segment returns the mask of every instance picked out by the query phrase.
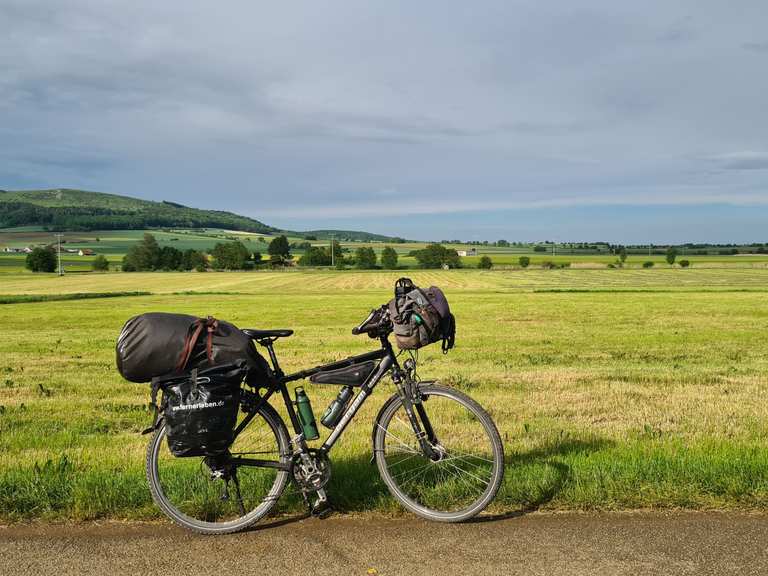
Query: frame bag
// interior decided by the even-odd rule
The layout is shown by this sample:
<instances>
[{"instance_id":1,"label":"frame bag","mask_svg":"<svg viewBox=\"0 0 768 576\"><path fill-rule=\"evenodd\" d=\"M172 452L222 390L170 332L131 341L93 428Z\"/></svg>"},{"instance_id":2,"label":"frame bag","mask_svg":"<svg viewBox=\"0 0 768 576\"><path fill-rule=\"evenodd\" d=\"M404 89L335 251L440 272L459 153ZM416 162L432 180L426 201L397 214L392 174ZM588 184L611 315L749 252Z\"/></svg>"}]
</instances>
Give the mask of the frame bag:
<instances>
[{"instance_id":1,"label":"frame bag","mask_svg":"<svg viewBox=\"0 0 768 576\"><path fill-rule=\"evenodd\" d=\"M193 369L190 373L174 378L157 382L157 386L164 392L161 407L165 422L168 447L175 457L207 456L217 455L226 452L233 440L233 433L237 420L241 388L241 383L247 371L245 362L219 366L203 370Z\"/></svg>"},{"instance_id":2,"label":"frame bag","mask_svg":"<svg viewBox=\"0 0 768 576\"><path fill-rule=\"evenodd\" d=\"M397 345L400 349L411 350L416 349L442 340L442 349L445 353L454 346L455 336L455 318L451 312L447 301L441 289L435 286L425 289L417 288L409 278L400 278L395 284L395 296L388 305Z\"/></svg>"}]
</instances>

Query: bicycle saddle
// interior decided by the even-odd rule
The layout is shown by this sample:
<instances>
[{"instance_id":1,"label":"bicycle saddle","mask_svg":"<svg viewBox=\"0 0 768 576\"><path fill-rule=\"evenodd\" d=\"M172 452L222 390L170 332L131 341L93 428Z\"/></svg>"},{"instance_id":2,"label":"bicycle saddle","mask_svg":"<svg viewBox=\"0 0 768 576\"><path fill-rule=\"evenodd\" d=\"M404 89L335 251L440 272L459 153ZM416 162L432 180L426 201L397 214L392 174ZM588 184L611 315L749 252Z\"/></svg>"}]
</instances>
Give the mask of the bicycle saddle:
<instances>
[{"instance_id":1,"label":"bicycle saddle","mask_svg":"<svg viewBox=\"0 0 768 576\"><path fill-rule=\"evenodd\" d=\"M257 330L259 329L242 329L242 332L251 338L256 340L264 338L274 338L287 337L293 334L293 330L287 329Z\"/></svg>"}]
</instances>

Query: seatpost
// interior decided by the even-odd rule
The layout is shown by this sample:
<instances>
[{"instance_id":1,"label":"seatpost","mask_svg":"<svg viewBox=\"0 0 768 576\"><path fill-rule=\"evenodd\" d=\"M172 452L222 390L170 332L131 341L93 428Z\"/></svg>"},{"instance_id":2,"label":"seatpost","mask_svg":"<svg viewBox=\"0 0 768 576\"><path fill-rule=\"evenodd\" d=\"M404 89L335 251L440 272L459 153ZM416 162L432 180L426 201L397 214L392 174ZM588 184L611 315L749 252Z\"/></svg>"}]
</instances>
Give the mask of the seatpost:
<instances>
[{"instance_id":1,"label":"seatpost","mask_svg":"<svg viewBox=\"0 0 768 576\"><path fill-rule=\"evenodd\" d=\"M273 370L277 378L281 378L285 375L280 367L273 347L274 339L266 339L265 342L260 341L260 344L267 348L271 361L273 365Z\"/></svg>"}]
</instances>

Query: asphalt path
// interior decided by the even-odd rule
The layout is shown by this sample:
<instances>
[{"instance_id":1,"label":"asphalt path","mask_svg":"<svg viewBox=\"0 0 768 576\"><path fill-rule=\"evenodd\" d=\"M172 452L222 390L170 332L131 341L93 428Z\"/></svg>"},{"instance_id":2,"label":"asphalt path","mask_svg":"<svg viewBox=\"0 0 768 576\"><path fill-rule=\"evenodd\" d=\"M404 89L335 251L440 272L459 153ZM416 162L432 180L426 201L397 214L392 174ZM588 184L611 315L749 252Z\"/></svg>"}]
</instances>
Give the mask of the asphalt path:
<instances>
[{"instance_id":1,"label":"asphalt path","mask_svg":"<svg viewBox=\"0 0 768 576\"><path fill-rule=\"evenodd\" d=\"M457 525L431 523L410 517L384 519L376 516L338 516L327 519L295 518L267 521L249 532L221 537L197 536L166 523L18 524L0 527L0 576L66 576L74 574L164 576L188 574L328 575L476 575L553 575L622 574L768 575L768 515L718 512L635 512L606 514L536 513Z\"/></svg>"}]
</instances>

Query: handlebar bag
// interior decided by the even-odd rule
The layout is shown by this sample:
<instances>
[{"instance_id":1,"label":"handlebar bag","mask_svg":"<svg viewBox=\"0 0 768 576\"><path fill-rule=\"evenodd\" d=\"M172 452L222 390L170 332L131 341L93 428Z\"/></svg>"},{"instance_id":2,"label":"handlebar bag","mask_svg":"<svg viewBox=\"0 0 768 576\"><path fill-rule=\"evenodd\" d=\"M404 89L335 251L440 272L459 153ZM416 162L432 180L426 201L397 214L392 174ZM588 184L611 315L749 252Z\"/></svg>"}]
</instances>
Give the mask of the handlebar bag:
<instances>
[{"instance_id":1,"label":"handlebar bag","mask_svg":"<svg viewBox=\"0 0 768 576\"><path fill-rule=\"evenodd\" d=\"M337 369L319 372L310 376L309 380L314 383L321 384L329 384L351 386L361 386L368 378L376 366L376 362L372 361L368 361Z\"/></svg>"},{"instance_id":2,"label":"handlebar bag","mask_svg":"<svg viewBox=\"0 0 768 576\"><path fill-rule=\"evenodd\" d=\"M207 456L225 453L233 440L233 433L237 420L241 388L241 383L247 371L245 363L241 363L218 366L200 371L196 369L185 375L159 382L159 388L164 392L161 408L166 425L166 435L169 448L175 457Z\"/></svg>"},{"instance_id":3,"label":"handlebar bag","mask_svg":"<svg viewBox=\"0 0 768 576\"><path fill-rule=\"evenodd\" d=\"M418 288L409 279L403 278L396 283L395 296L388 304L396 342L399 348L408 350L417 349L435 342L442 341L442 349L445 353L454 346L455 338L455 318L451 312L446 298L441 289L435 286L424 289Z\"/></svg>"},{"instance_id":4,"label":"handlebar bag","mask_svg":"<svg viewBox=\"0 0 768 576\"><path fill-rule=\"evenodd\" d=\"M251 384L269 381L272 375L269 365L256 349L251 339L233 324L210 317L200 318L189 315L152 312L136 316L128 320L123 327L116 344L116 364L121 375L127 380L134 382L148 382L155 378L172 376L196 368L203 368L245 360L248 367L247 381Z\"/></svg>"}]
</instances>

